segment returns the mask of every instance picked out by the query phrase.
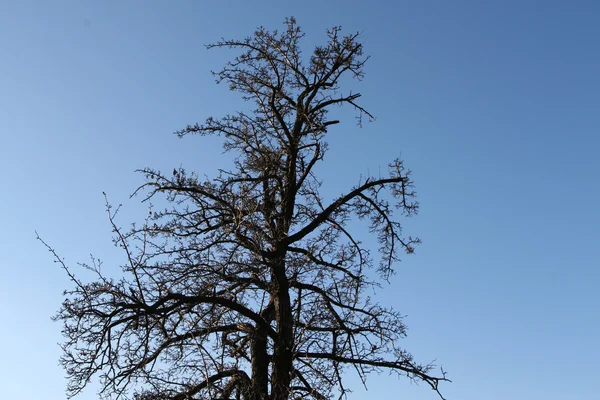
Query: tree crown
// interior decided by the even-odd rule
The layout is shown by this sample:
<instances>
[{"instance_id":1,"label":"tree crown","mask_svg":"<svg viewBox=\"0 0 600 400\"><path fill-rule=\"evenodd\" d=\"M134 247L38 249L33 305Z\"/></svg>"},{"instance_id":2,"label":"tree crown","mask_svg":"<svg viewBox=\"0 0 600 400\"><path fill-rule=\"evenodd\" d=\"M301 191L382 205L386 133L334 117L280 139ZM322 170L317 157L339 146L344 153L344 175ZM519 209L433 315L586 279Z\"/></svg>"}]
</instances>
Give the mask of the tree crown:
<instances>
[{"instance_id":1,"label":"tree crown","mask_svg":"<svg viewBox=\"0 0 600 400\"><path fill-rule=\"evenodd\" d=\"M380 245L380 261L375 268L387 280L401 251L412 253L418 238L404 237L397 215L412 216L418 209L410 173L398 159L390 163L387 177L366 177L333 201L326 203L319 192L321 184L313 169L328 149L325 139L329 128L339 122L328 118L330 107L349 105L368 118L373 116L357 103L360 93L342 94L340 84L343 75L361 79L366 59L358 34L343 36L339 27L329 30L327 44L316 47L306 62L298 46L303 34L294 19L286 19L285 30L270 32L262 28L244 40L221 40L208 48L237 48L241 53L214 75L252 104L252 112L240 112L186 127L176 134L222 135L225 150L235 152L234 168L205 181L181 168L167 174L150 168L142 170L147 180L135 193L144 193L147 201L163 194L171 205L163 210L151 210L143 225L124 232L114 223L115 211L106 206L117 244L125 251L124 277L118 280L103 277L97 262L85 266L96 272L97 279L89 283L81 282L57 256L74 283L55 319L63 320L65 340L62 362L69 377L68 395L78 394L95 374L101 376L102 394L124 396L139 382L145 389L135 392L138 399L192 399L209 398L280 399L312 397L320 400L346 394L342 371L352 366L363 380L369 372L385 369L428 384L439 393L437 384L447 378L430 375L431 365L418 364L399 343L407 330L399 313L374 302L364 291L375 284L365 273L374 266L370 251L362 244L351 223L354 218L365 219Z\"/></svg>"}]
</instances>

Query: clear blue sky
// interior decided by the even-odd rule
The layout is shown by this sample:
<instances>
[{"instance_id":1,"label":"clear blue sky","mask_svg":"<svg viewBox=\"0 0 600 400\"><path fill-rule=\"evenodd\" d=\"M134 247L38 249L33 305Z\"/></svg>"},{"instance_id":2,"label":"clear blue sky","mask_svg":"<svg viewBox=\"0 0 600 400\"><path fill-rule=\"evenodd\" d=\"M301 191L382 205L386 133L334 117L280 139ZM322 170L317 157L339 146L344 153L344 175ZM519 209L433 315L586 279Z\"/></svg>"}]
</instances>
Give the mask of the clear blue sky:
<instances>
[{"instance_id":1,"label":"clear blue sky","mask_svg":"<svg viewBox=\"0 0 600 400\"><path fill-rule=\"evenodd\" d=\"M596 399L600 349L600 244L600 156L600 2L592 1L272 1L151 2L147 1L16 1L0 3L0 167L2 228L0 232L0 330L2 398L64 399L64 374L58 363L61 326L49 320L60 304L67 279L35 237L35 229L70 263L87 260L90 253L105 260L108 270L118 264L120 254L112 247L102 191L115 203L123 203L122 226L140 217L145 208L127 196L143 180L133 170L147 166L166 169L181 165L208 175L225 162L215 141L194 137L179 140L170 133L186 125L234 110L240 103L223 86L214 85L208 70L218 68L230 53L204 50L203 45L223 37L239 38L251 33L256 26L279 28L284 18L293 14L307 33L306 50L325 39L324 29L341 24L347 32L362 31L367 53L371 55L364 82L347 88L363 93L364 103L379 119L359 130L349 121L331 130L330 152L322 169L330 196L355 183L361 173L373 172L400 154L414 173L422 211L407 227L407 232L422 237L423 244L400 264L391 285L379 293L379 299L406 314L410 333L405 345L422 361L437 359L454 382L443 387L449 400L560 399ZM434 392L384 375L371 378L367 393L356 382L354 399L383 398L436 399ZM78 399L96 399L93 387Z\"/></svg>"}]
</instances>

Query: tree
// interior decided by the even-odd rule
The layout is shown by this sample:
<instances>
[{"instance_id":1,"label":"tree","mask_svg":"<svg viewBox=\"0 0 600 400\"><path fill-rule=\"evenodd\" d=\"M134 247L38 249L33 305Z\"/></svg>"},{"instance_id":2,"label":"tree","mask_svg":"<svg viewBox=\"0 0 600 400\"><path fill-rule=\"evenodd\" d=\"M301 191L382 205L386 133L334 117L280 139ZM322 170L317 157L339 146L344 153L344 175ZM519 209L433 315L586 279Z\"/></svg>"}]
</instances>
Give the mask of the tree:
<instances>
[{"instance_id":1,"label":"tree","mask_svg":"<svg viewBox=\"0 0 600 400\"><path fill-rule=\"evenodd\" d=\"M364 177L350 190L328 203L319 193L321 182L313 171L327 151L326 134L339 121L328 118L329 109L345 105L355 108L360 120L372 115L357 103L360 93L341 94L340 81L347 75L361 80L366 59L358 34L343 36L339 27L329 30L327 44L315 48L308 60L303 60L298 41L304 36L294 19L288 19L282 32L260 29L244 40L222 40L207 47L239 49L239 55L215 75L218 82L225 82L253 106L252 112L240 112L186 127L176 133L222 136L224 149L234 155L233 167L206 181L180 167L167 174L144 168L145 183L135 192L144 195L144 201L163 197L169 204L162 212L151 209L143 225L124 232L115 222L117 211L107 204L108 215L115 234L115 244L124 250L123 278L104 277L98 261L82 265L95 273L93 280L84 283L49 247L74 284L55 318L63 322L65 340L61 362L68 374L68 396L79 394L93 376L100 376L101 395L142 399L241 399L245 400L303 398L326 399L347 394L342 370L352 366L363 381L369 372L387 370L427 384L439 394L438 383L448 380L443 370L440 376L430 375L432 365L418 364L400 344L406 330L400 314L373 301L364 292L380 282L368 271L375 270L381 279L388 279L402 251L412 253L419 239L402 236L402 227L396 216L411 216L417 212L413 183L401 160L392 161L387 177ZM356 220L365 220L380 244L380 259L377 264L352 228Z\"/></svg>"}]
</instances>

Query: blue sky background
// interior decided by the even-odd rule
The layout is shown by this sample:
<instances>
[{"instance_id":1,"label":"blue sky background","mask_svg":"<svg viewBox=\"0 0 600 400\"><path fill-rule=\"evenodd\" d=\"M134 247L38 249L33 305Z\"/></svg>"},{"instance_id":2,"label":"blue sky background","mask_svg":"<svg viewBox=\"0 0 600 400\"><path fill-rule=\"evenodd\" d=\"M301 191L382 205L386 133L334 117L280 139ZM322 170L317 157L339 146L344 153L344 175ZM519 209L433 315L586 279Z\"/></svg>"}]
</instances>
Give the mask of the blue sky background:
<instances>
[{"instance_id":1,"label":"blue sky background","mask_svg":"<svg viewBox=\"0 0 600 400\"><path fill-rule=\"evenodd\" d=\"M306 32L305 53L325 39L325 28L341 24L347 32L362 31L369 60L364 81L346 88L363 93L363 102L378 118L358 130L350 119L330 130L330 151L322 168L327 195L335 196L356 182L361 173L373 172L400 154L414 172L422 213L407 224L407 232L422 237L423 244L400 264L390 286L379 292L378 299L406 314L410 333L405 345L420 361L438 360L454 382L443 387L448 399L596 399L600 332L599 213L600 139L600 3L593 1L301 1L152 2L148 1L17 1L0 2L0 167L2 228L0 232L0 330L2 398L64 399L64 373L58 364L61 325L49 320L59 306L69 281L35 237L36 230L71 264L89 259L90 252L104 260L108 272L120 262L120 253L112 247L102 192L114 203L125 205L119 222L125 226L142 216L146 207L127 197L143 180L134 170L147 166L168 170L179 165L207 174L228 163L215 140L194 137L178 140L171 132L212 115L220 116L244 105L222 85L216 86L209 73L232 55L226 51L206 51L203 45L224 37L241 39L260 25L279 29L284 18L293 14ZM430 389L383 375L370 378L368 393L355 381L353 399L386 398L436 399ZM77 399L96 399L93 385Z\"/></svg>"}]
</instances>

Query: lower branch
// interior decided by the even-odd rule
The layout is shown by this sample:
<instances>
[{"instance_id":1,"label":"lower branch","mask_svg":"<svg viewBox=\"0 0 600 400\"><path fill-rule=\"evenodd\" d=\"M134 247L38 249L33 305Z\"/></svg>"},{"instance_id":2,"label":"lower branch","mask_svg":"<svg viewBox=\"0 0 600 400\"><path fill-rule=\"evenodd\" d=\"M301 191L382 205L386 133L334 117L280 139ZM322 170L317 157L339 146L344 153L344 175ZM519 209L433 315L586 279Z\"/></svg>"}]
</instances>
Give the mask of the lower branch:
<instances>
[{"instance_id":1,"label":"lower branch","mask_svg":"<svg viewBox=\"0 0 600 400\"><path fill-rule=\"evenodd\" d=\"M357 366L367 366L379 368L385 368L403 372L412 378L416 378L428 384L432 389L436 391L442 400L446 400L438 390L438 385L440 381L452 382L445 376L445 372L442 370L442 377L434 377L427 374L428 367L422 367L416 366L407 361L395 361L371 360L356 358L345 357L336 355L329 353L307 352L296 352L294 355L295 358L304 358L327 359L339 363L351 364Z\"/></svg>"}]
</instances>

